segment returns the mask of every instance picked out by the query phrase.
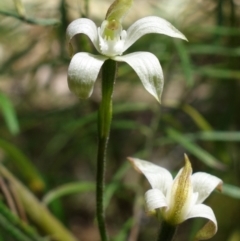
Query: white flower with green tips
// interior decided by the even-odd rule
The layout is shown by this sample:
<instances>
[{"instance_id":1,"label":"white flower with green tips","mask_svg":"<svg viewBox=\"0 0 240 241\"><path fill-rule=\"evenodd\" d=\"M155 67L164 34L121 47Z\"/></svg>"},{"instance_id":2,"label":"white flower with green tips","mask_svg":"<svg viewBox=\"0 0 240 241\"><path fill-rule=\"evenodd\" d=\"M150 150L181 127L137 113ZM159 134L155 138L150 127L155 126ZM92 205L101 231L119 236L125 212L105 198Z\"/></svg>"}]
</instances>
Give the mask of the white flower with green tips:
<instances>
[{"instance_id":1,"label":"white flower with green tips","mask_svg":"<svg viewBox=\"0 0 240 241\"><path fill-rule=\"evenodd\" d=\"M86 18L81 18L74 21L67 27L67 39L70 51L72 51L71 41L74 36L81 33L87 35L90 39L100 55L95 55L84 52L78 53L74 55L69 66L68 73L68 84L71 91L81 98L87 98L92 94L93 88L99 72L105 60L110 59L120 62L125 62L131 66L139 77L147 91L151 94L160 102L161 95L163 87L163 74L161 66L156 56L148 52L135 52L130 54L122 55L127 49L141 37L146 34L155 33L160 34L164 34L169 36L186 40L185 36L168 22L160 17L151 16L143 18L137 21L132 25L126 31L122 29L122 20L132 5L133 0L116 0L110 7L102 24L101 27L97 27L94 22Z\"/></svg>"},{"instance_id":2,"label":"white flower with green tips","mask_svg":"<svg viewBox=\"0 0 240 241\"><path fill-rule=\"evenodd\" d=\"M217 231L217 222L214 214L211 208L201 203L211 194L211 192L216 188L221 190L222 183L221 179L207 173L199 172L192 174L192 169L191 164L187 156L185 154L185 165L178 173L173 180L171 173L166 169L149 162L134 158L129 158L130 162L137 171L145 175L152 188L146 192L145 197L147 209L150 214L154 214L159 218L159 214L168 224L175 226L191 218L205 218L209 220L201 230L196 235L195 240L205 240L214 236Z\"/></svg>"}]
</instances>

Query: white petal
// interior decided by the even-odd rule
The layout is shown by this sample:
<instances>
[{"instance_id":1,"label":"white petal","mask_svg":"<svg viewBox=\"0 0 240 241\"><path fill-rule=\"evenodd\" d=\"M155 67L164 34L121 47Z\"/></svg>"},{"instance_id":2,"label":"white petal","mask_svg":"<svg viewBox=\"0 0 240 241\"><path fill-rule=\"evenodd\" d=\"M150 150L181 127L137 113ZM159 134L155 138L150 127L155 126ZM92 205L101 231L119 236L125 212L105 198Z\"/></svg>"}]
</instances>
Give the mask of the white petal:
<instances>
[{"instance_id":1,"label":"white petal","mask_svg":"<svg viewBox=\"0 0 240 241\"><path fill-rule=\"evenodd\" d=\"M217 177L214 176L207 173L201 172L199 172L194 174L193 173L192 178L193 192L198 192L199 196L198 194L197 204L202 203L211 193L215 188L219 188L221 191L222 181L222 180Z\"/></svg>"},{"instance_id":2,"label":"white petal","mask_svg":"<svg viewBox=\"0 0 240 241\"><path fill-rule=\"evenodd\" d=\"M68 83L69 89L79 97L82 98L88 98L92 93L94 84L96 80L101 67L106 59L107 59L107 57L101 56L96 56L88 53L80 52L82 53L77 53L72 59L69 66L68 71Z\"/></svg>"},{"instance_id":3,"label":"white petal","mask_svg":"<svg viewBox=\"0 0 240 241\"><path fill-rule=\"evenodd\" d=\"M186 218L186 220L192 218L200 217L201 218L205 218L209 220L201 230L199 231L198 232L195 237L195 240L204 240L209 239L213 236L214 236L217 231L217 222L214 214L211 208L203 204L199 204L194 206L193 206L192 210L189 212Z\"/></svg>"},{"instance_id":4,"label":"white petal","mask_svg":"<svg viewBox=\"0 0 240 241\"><path fill-rule=\"evenodd\" d=\"M116 56L111 59L113 59L117 61L124 62L128 63L135 71L139 77L143 84L146 90L151 94L160 102L160 100L163 88L164 81L162 69L158 60L155 55L152 54L148 52L136 52L122 56Z\"/></svg>"},{"instance_id":5,"label":"white petal","mask_svg":"<svg viewBox=\"0 0 240 241\"><path fill-rule=\"evenodd\" d=\"M168 170L149 162L135 158L128 158L128 159L136 170L144 174L145 176L148 180L150 184L153 189L159 189L165 196L166 194L168 189L172 182L172 176Z\"/></svg>"},{"instance_id":6,"label":"white petal","mask_svg":"<svg viewBox=\"0 0 240 241\"><path fill-rule=\"evenodd\" d=\"M198 195L200 195L196 192L197 193L193 193L191 199L190 205L188 206L190 206L189 210L195 205L196 205L198 199Z\"/></svg>"},{"instance_id":7,"label":"white petal","mask_svg":"<svg viewBox=\"0 0 240 241\"><path fill-rule=\"evenodd\" d=\"M158 189L151 189L147 191L145 195L146 205L149 212L151 212L155 210L156 209L160 208L165 207L167 206L166 199L163 193Z\"/></svg>"},{"instance_id":8,"label":"white petal","mask_svg":"<svg viewBox=\"0 0 240 241\"><path fill-rule=\"evenodd\" d=\"M154 33L167 35L171 37L180 38L186 40L187 40L185 36L179 31L170 23L164 19L154 16L150 16L141 19L132 24L127 31L127 38L125 42L124 48L123 52L127 49L141 37L146 34Z\"/></svg>"},{"instance_id":9,"label":"white petal","mask_svg":"<svg viewBox=\"0 0 240 241\"><path fill-rule=\"evenodd\" d=\"M100 52L98 40L98 34L97 27L93 21L89 19L85 18L79 18L81 19L77 19L72 22L71 22L66 31L67 36L67 40L70 45L70 43L71 39L76 35L82 33L88 36L94 45L96 49Z\"/></svg>"}]
</instances>

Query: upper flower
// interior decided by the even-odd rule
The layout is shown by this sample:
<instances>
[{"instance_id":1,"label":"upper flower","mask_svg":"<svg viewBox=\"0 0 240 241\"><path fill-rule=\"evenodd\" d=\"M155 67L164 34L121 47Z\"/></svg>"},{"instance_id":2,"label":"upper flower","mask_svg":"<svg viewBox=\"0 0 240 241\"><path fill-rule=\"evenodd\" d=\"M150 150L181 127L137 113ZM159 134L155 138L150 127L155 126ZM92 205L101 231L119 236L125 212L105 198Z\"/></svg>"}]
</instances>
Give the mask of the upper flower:
<instances>
[{"instance_id":1,"label":"upper flower","mask_svg":"<svg viewBox=\"0 0 240 241\"><path fill-rule=\"evenodd\" d=\"M144 174L148 180L152 188L146 192L145 196L147 209L151 213L155 214L156 216L160 213L165 221L172 225L177 225L190 218L199 217L209 219L208 223L196 234L196 240L205 240L214 236L217 231L217 222L214 214L211 208L203 204L202 203L216 187L221 190L222 183L221 179L209 174L203 172L199 172L192 175L192 169L191 164L187 156L185 154L185 165L178 173L174 180L173 179L169 171L152 163L134 158L129 158L130 162L136 170Z\"/></svg>"},{"instance_id":2,"label":"upper flower","mask_svg":"<svg viewBox=\"0 0 240 241\"><path fill-rule=\"evenodd\" d=\"M97 27L94 22L86 18L81 18L73 21L67 28L67 40L69 44L69 48L71 52L73 51L71 41L74 36L81 33L86 34L90 39L100 55L94 55L84 52L75 54L72 59L68 71L68 84L71 91L81 98L88 98L92 93L94 84L97 78L99 72L105 60L110 58L116 61L128 63L135 71L139 77L147 91L151 94L160 102L160 99L163 87L163 76L162 69L158 60L153 54L146 52L137 52L123 56L122 53L141 37L146 34L153 33L164 34L173 37L184 39L186 40L185 36L181 33L168 22L161 18L152 16L143 18L137 21L129 27L127 31L123 30L122 25L122 21L132 4L133 0L115 0L107 12L106 17L100 27Z\"/></svg>"}]
</instances>

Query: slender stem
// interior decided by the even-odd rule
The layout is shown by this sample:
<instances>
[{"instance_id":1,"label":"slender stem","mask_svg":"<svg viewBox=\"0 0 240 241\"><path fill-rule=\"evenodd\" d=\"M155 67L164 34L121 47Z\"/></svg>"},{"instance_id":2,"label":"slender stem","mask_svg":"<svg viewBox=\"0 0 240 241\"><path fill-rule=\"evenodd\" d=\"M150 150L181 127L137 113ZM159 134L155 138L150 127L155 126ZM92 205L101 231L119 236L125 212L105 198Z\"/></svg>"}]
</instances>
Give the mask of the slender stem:
<instances>
[{"instance_id":1,"label":"slender stem","mask_svg":"<svg viewBox=\"0 0 240 241\"><path fill-rule=\"evenodd\" d=\"M174 237L176 232L177 226L173 226L169 224L164 221L163 221L161 225L160 231L158 236L157 241L173 241Z\"/></svg>"},{"instance_id":2,"label":"slender stem","mask_svg":"<svg viewBox=\"0 0 240 241\"><path fill-rule=\"evenodd\" d=\"M103 64L102 71L102 100L99 108L98 117L98 143L97 166L96 199L96 208L99 231L101 236L101 241L107 241L108 239L105 222L104 207L103 197L104 195L105 170L106 160L106 153L107 145L109 137L112 115L112 98L113 88L115 80L117 67L116 62L109 59Z\"/></svg>"}]
</instances>

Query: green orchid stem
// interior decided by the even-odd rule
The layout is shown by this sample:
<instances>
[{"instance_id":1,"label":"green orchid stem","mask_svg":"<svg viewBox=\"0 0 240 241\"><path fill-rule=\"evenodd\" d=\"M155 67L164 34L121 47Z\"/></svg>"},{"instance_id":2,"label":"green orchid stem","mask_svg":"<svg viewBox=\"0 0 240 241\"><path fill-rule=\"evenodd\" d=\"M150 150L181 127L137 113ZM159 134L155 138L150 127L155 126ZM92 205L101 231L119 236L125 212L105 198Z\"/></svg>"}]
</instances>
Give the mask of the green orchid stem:
<instances>
[{"instance_id":1,"label":"green orchid stem","mask_svg":"<svg viewBox=\"0 0 240 241\"><path fill-rule=\"evenodd\" d=\"M174 239L175 234L177 229L177 226L173 226L169 224L164 221L163 221L161 225L160 231L158 236L157 241L173 241Z\"/></svg>"},{"instance_id":2,"label":"green orchid stem","mask_svg":"<svg viewBox=\"0 0 240 241\"><path fill-rule=\"evenodd\" d=\"M107 145L109 137L111 123L112 117L112 97L114 84L116 76L117 69L117 65L115 61L110 59L105 61L102 68L102 100L99 108L98 117L98 143L97 166L96 199L96 210L99 230L101 237L101 241L107 241L108 239L106 228L104 210L104 203L103 199L104 195L105 170L106 162L106 155Z\"/></svg>"}]
</instances>

